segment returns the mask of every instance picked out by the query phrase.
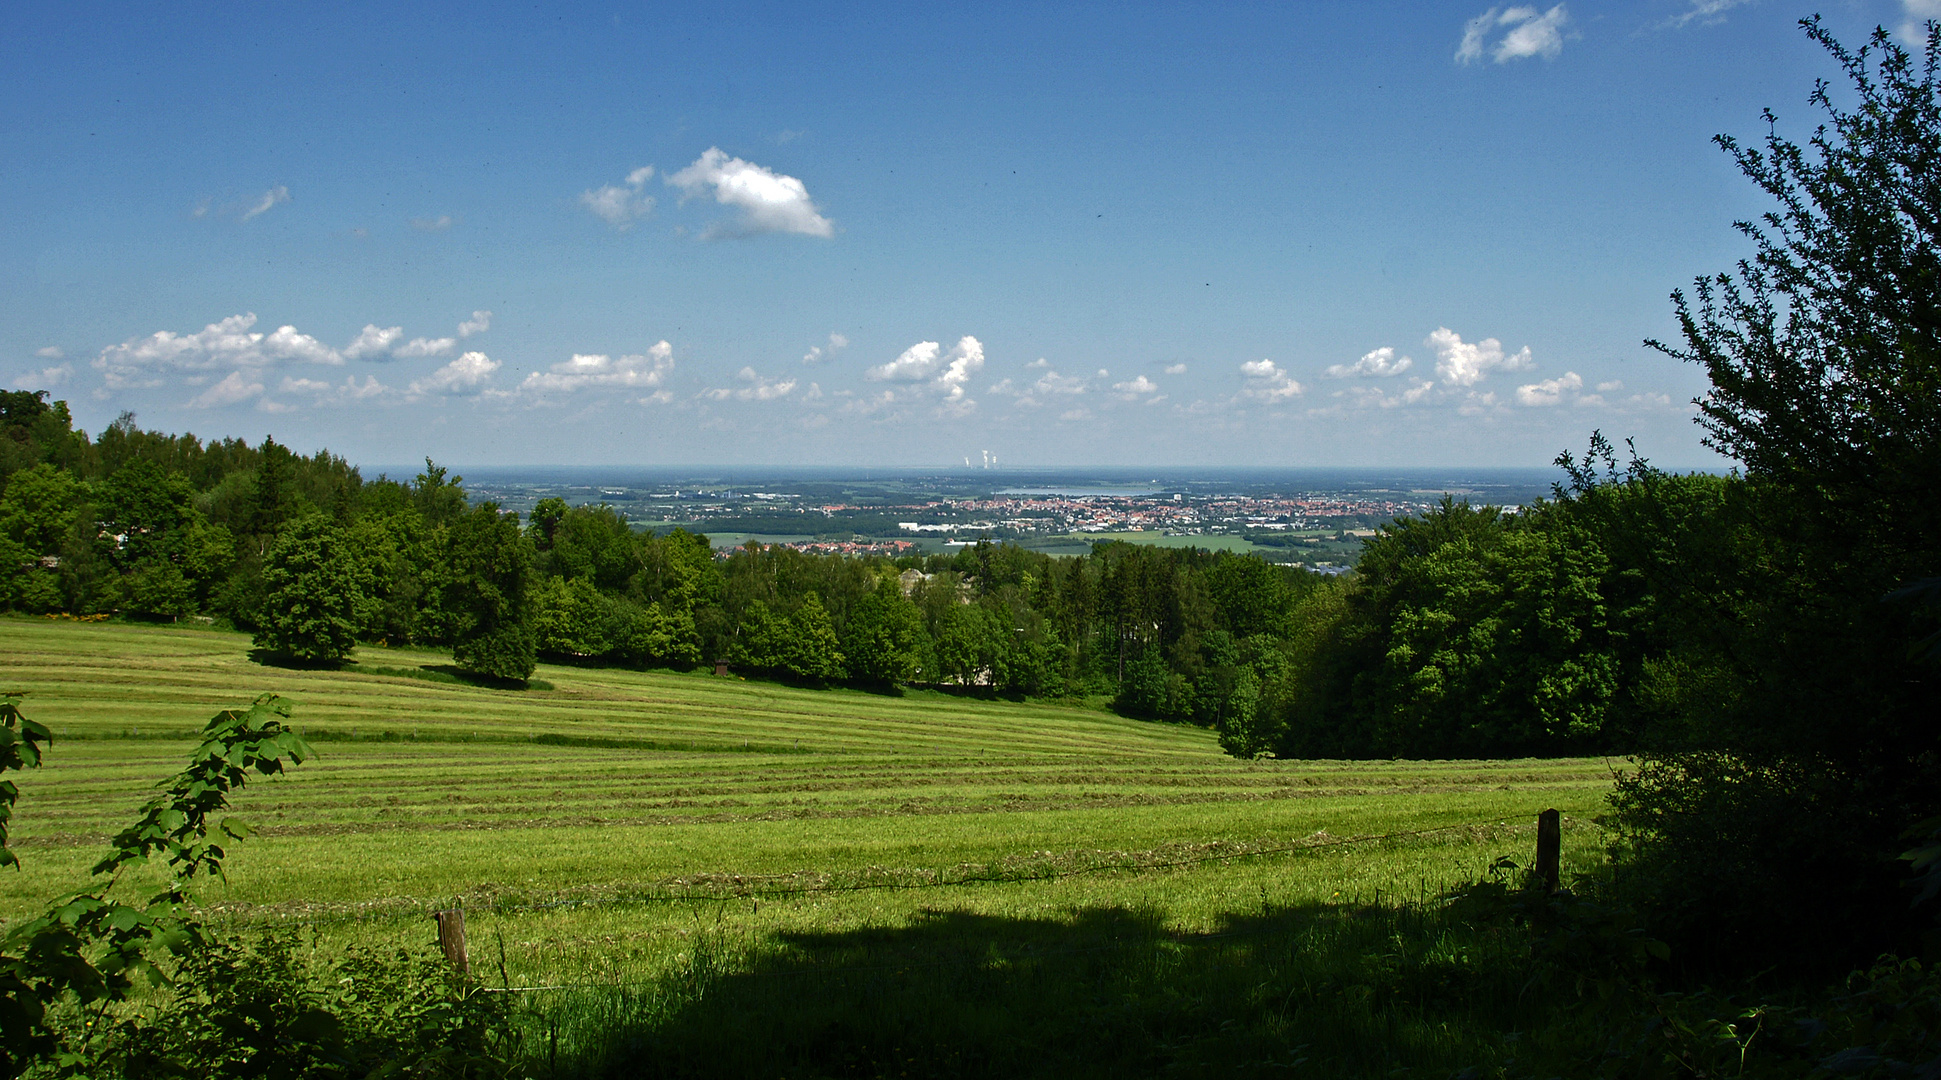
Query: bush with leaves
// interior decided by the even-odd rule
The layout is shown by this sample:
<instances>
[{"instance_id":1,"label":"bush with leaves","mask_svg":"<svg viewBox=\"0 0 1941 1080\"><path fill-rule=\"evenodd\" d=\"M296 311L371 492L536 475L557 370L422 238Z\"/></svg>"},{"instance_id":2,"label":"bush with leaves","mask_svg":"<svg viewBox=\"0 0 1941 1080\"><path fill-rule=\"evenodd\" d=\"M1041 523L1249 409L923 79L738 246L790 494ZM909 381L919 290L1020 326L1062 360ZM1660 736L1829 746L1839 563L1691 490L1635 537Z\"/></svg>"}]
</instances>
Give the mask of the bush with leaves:
<instances>
[{"instance_id":1,"label":"bush with leaves","mask_svg":"<svg viewBox=\"0 0 1941 1080\"><path fill-rule=\"evenodd\" d=\"M245 943L204 941L181 957L172 978L168 997L160 1007L109 1026L98 1054L98 1075L163 1080L239 1080L262 1077L411 1077L420 1080L470 1080L506 1076L506 1058L516 1051L516 1036L499 998L473 990L435 955L353 949L335 958L319 959L294 931L266 932Z\"/></svg>"},{"instance_id":2,"label":"bush with leaves","mask_svg":"<svg viewBox=\"0 0 1941 1080\"><path fill-rule=\"evenodd\" d=\"M514 1050L510 1028L496 1006L445 975L433 960L355 952L320 967L301 957L291 936L269 936L247 946L218 942L192 911L189 892L198 878L222 877L227 844L251 833L247 823L224 815L230 796L252 776L274 776L312 755L309 746L287 723L290 706L274 695L262 695L246 710L224 710L210 720L186 768L162 785L135 823L116 834L92 871L97 885L53 900L41 916L15 924L0 939L0 1078L34 1075L125 1077L480 1077L505 1075L505 1056ZM0 774L38 766L51 733L20 714L17 696L0 697ZM171 875L168 885L135 904L112 896L123 872L160 857ZM0 780L0 867L19 862L6 843L18 787ZM158 1011L113 1009L138 994L161 994Z\"/></svg>"},{"instance_id":3,"label":"bush with leaves","mask_svg":"<svg viewBox=\"0 0 1941 1080\"><path fill-rule=\"evenodd\" d=\"M237 819L219 816L250 774L274 775L310 756L309 746L286 723L290 708L273 695L263 695L248 710L224 710L209 721L187 767L144 807L141 818L111 839L109 853L92 868L93 875L106 881L54 900L41 916L12 925L0 942L0 1076L15 1077L39 1061L73 1071L86 1055L86 1040L50 1021L50 1008L65 1005L107 1005L127 999L140 985L166 984L165 957L182 955L207 939L202 925L187 909L190 888L198 877L221 876L226 840L248 836L249 827ZM20 715L16 697L0 701L0 771L36 767L51 733ZM163 855L170 878L168 885L137 905L109 897L123 870ZM0 821L8 824L18 789L9 781L0 784ZM17 863L0 832L0 866Z\"/></svg>"}]
</instances>

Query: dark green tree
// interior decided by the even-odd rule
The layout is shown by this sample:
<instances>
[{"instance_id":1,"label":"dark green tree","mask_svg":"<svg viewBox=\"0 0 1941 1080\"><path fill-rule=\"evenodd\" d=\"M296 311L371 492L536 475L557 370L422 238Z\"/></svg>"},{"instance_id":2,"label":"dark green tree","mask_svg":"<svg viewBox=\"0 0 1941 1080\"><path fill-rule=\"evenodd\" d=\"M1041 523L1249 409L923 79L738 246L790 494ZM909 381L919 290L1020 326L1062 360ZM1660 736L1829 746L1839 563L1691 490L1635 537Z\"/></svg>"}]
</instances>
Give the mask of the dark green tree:
<instances>
[{"instance_id":1,"label":"dark green tree","mask_svg":"<svg viewBox=\"0 0 1941 1080\"><path fill-rule=\"evenodd\" d=\"M820 683L841 681L846 675L848 664L841 650L838 636L828 613L815 593L809 593L789 616L774 653L775 666L797 678Z\"/></svg>"},{"instance_id":2,"label":"dark green tree","mask_svg":"<svg viewBox=\"0 0 1941 1080\"><path fill-rule=\"evenodd\" d=\"M846 623L842 649L849 662L849 678L868 685L891 686L914 679L918 671L923 630L918 610L902 593L894 578L883 577L861 598Z\"/></svg>"},{"instance_id":3,"label":"dark green tree","mask_svg":"<svg viewBox=\"0 0 1941 1080\"><path fill-rule=\"evenodd\" d=\"M370 579L343 530L320 515L310 515L289 525L267 554L263 571L266 601L254 639L256 646L275 654L312 662L335 663L347 656L356 645L358 631L368 618Z\"/></svg>"},{"instance_id":4,"label":"dark green tree","mask_svg":"<svg viewBox=\"0 0 1941 1080\"><path fill-rule=\"evenodd\" d=\"M534 554L531 541L520 531L516 514L502 513L496 503L487 502L452 520L446 531L446 577L440 584L440 605L453 627L453 659L461 669L493 678L522 681L530 677L536 665L536 640L533 623Z\"/></svg>"},{"instance_id":5,"label":"dark green tree","mask_svg":"<svg viewBox=\"0 0 1941 1080\"><path fill-rule=\"evenodd\" d=\"M1918 650L1941 613L1901 589L1941 575L1941 341L1941 37L1929 33L1924 57L1913 57L1881 29L1859 50L1848 50L1814 19L1802 24L1845 73L1842 93L1821 82L1810 99L1825 119L1803 146L1784 137L1772 112L1761 144L1716 140L1771 202L1770 211L1737 227L1753 243L1753 256L1673 297L1684 341L1653 346L1703 367L1713 384L1698 404L1709 444L1745 464L1745 484L1726 501L1744 558L1704 590L1729 602L1696 669L1671 672L1680 739L1658 744L1620 790L1618 823L1627 831L1632 874L1669 937L1696 957L1725 964L1818 964L1842 970L1886 947L1911 947L1914 930L1896 859L1904 829L1941 811L1941 674Z\"/></svg>"}]
</instances>

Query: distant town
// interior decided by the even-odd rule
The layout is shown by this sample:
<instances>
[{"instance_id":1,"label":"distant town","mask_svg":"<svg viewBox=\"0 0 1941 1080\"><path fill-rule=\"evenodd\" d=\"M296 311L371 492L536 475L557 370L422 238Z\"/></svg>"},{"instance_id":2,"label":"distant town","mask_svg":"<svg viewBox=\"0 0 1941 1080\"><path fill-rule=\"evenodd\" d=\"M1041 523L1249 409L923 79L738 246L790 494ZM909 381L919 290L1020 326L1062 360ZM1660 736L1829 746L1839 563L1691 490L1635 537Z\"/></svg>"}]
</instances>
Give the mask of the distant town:
<instances>
[{"instance_id":1,"label":"distant town","mask_svg":"<svg viewBox=\"0 0 1941 1080\"><path fill-rule=\"evenodd\" d=\"M1476 478L1417 476L1243 474L1163 477L1060 477L972 470L961 474L677 476L632 476L486 470L467 477L469 489L512 510L528 510L544 497L611 506L637 528L662 532L678 527L705 534L723 551L752 541L823 553L895 556L935 552L985 540L1011 543L1055 554L1077 554L1110 540L1260 553L1271 561L1335 573L1351 568L1365 538L1387 521L1422 513L1446 496L1515 506L1547 492L1547 478L1529 471Z\"/></svg>"}]
</instances>

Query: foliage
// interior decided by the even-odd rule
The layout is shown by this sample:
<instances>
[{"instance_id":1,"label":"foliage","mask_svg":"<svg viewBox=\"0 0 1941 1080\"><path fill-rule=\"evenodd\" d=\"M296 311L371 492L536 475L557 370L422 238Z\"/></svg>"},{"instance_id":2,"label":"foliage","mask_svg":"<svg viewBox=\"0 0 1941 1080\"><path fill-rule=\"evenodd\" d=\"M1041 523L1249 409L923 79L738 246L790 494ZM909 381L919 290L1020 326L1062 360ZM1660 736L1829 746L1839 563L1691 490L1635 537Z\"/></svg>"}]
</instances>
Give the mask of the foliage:
<instances>
[{"instance_id":1,"label":"foliage","mask_svg":"<svg viewBox=\"0 0 1941 1080\"><path fill-rule=\"evenodd\" d=\"M881 578L857 603L847 624L842 650L850 664L850 678L865 685L890 686L912 681L919 671L923 628L917 609L902 593L894 578Z\"/></svg>"},{"instance_id":2,"label":"foliage","mask_svg":"<svg viewBox=\"0 0 1941 1080\"><path fill-rule=\"evenodd\" d=\"M400 950L385 954L356 948L327 961L308 956L295 932L265 932L245 943L205 940L183 956L163 1005L110 1026L98 1051L97 1076L224 1080L260 1077L320 1078L411 1077L420 1080L467 1080L508 1075L506 1058L517 1052L516 1040L500 1001L455 979L441 959Z\"/></svg>"},{"instance_id":3,"label":"foliage","mask_svg":"<svg viewBox=\"0 0 1941 1080\"><path fill-rule=\"evenodd\" d=\"M248 710L224 710L211 719L186 769L164 785L135 823L112 837L109 852L92 870L109 881L53 900L41 916L13 924L0 941L0 1075L17 1076L37 1062L49 1062L64 1072L84 1071L87 1037L54 1021L49 1009L66 1004L104 1005L128 999L141 985L158 986L168 981L162 958L183 955L207 939L200 922L185 910L189 887L197 876L221 876L226 851L221 837L241 839L250 827L232 817L213 821L250 774L273 775L310 755L308 744L286 725L289 707L273 695L263 695ZM169 884L139 907L108 896L124 868L146 862L157 853L166 856ZM0 767L33 766L40 761L36 742L52 740L21 722L22 744L10 744ZM19 720L17 705L9 701L6 719ZM12 784L4 790L10 810ZM221 835L210 839L212 824Z\"/></svg>"},{"instance_id":4,"label":"foliage","mask_svg":"<svg viewBox=\"0 0 1941 1080\"><path fill-rule=\"evenodd\" d=\"M41 764L42 743L52 743L52 736L48 729L20 714L18 694L0 695L0 778L7 773L37 767ZM18 858L8 845L12 824L13 809L19 795L17 785L10 779L0 779L0 868L18 865Z\"/></svg>"},{"instance_id":5,"label":"foliage","mask_svg":"<svg viewBox=\"0 0 1941 1080\"><path fill-rule=\"evenodd\" d=\"M266 596L255 637L256 645L273 653L313 662L335 663L348 655L356 645L358 630L369 621L371 578L344 531L318 514L292 524L269 551L262 572Z\"/></svg>"},{"instance_id":6,"label":"foliage","mask_svg":"<svg viewBox=\"0 0 1941 1080\"><path fill-rule=\"evenodd\" d=\"M519 530L516 515L502 514L496 504L488 502L453 520L447 532L449 578L441 583L440 605L453 626L453 659L462 669L492 678L523 681L533 673L537 646L532 624L533 549L530 541Z\"/></svg>"},{"instance_id":7,"label":"foliage","mask_svg":"<svg viewBox=\"0 0 1941 1080\"><path fill-rule=\"evenodd\" d=\"M1613 821L1624 830L1628 881L1694 959L1722 965L1783 963L1836 971L1881 948L1911 948L1921 921L1906 905L1898 854L1908 825L1941 812L1941 731L1933 722L1941 669L1922 660L1919 643L1936 629L1933 608L1883 599L1941 571L1941 382L1941 193L1933 184L1933 164L1941 154L1941 40L1930 38L1919 61L1881 30L1854 52L1811 19L1802 24L1844 71L1854 105L1842 108L1824 83L1811 98L1828 122L1802 147L1772 129L1759 148L1717 140L1775 208L1739 229L1755 244L1753 257L1673 298L1685 341L1659 349L1703 366L1713 385L1700 405L1709 443L1747 466L1723 505L1727 558L1694 559L1681 569L1697 588L1658 592L1670 614L1697 630L1661 670L1678 724L1621 790ZM1708 854L1724 860L1739 876L1722 876Z\"/></svg>"}]
</instances>

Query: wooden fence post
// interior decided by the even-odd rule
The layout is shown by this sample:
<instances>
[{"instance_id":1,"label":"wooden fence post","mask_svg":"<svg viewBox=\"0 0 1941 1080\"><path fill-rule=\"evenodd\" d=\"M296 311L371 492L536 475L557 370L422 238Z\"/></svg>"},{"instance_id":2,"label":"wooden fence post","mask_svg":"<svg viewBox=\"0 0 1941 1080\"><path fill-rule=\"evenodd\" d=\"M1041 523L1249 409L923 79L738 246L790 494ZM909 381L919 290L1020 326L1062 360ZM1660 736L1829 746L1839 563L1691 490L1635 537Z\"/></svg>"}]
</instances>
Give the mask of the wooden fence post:
<instances>
[{"instance_id":1,"label":"wooden fence post","mask_svg":"<svg viewBox=\"0 0 1941 1080\"><path fill-rule=\"evenodd\" d=\"M1555 809L1546 809L1539 814L1537 833L1537 851L1534 872L1546 893L1556 893L1559 887L1561 852L1561 827L1560 812Z\"/></svg>"},{"instance_id":2,"label":"wooden fence post","mask_svg":"<svg viewBox=\"0 0 1941 1080\"><path fill-rule=\"evenodd\" d=\"M446 958L457 974L463 976L469 974L469 963L466 946L463 909L436 911L434 917L437 923L439 944Z\"/></svg>"}]
</instances>

